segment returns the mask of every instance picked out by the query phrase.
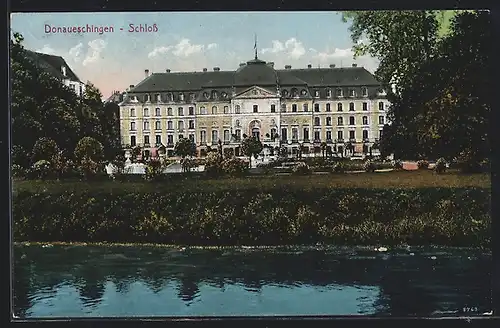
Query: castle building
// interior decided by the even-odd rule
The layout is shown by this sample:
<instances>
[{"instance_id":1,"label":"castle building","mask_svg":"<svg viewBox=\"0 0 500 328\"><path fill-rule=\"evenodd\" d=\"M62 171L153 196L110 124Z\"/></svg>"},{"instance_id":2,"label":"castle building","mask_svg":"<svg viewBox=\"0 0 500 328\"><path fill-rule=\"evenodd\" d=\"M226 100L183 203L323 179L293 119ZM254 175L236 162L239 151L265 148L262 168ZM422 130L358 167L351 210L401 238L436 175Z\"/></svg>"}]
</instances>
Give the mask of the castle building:
<instances>
[{"instance_id":1,"label":"castle building","mask_svg":"<svg viewBox=\"0 0 500 328\"><path fill-rule=\"evenodd\" d=\"M145 79L135 86L131 85L120 105L121 140L125 149L139 145L149 152L162 145L166 147L168 156L173 156L174 144L181 138L189 138L195 142L199 156L203 157L209 149L222 145L224 151L240 156L240 142L246 136L255 136L264 144L267 154L273 154L276 150L285 147L290 155L297 154L300 149L302 155L320 153L325 147L328 154L345 153L347 147L353 153L368 153L375 142L380 138L383 126L387 123L386 112L389 105L381 83L363 67L344 67L314 68L310 65L303 69L293 69L288 65L283 69L275 69L274 63L261 60L255 55L254 59L242 64L236 71L221 71L217 66L211 71L173 73L167 68L166 72L149 74L145 69Z\"/></svg>"}]
</instances>

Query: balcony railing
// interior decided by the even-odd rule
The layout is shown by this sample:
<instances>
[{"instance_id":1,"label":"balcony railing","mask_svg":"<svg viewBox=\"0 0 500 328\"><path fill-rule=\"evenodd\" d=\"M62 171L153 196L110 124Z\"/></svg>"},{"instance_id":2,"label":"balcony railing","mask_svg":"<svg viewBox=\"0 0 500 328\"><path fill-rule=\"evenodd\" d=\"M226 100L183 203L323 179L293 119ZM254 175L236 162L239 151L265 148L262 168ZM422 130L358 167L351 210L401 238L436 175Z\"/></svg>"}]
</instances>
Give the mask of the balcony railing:
<instances>
[{"instance_id":1,"label":"balcony railing","mask_svg":"<svg viewBox=\"0 0 500 328\"><path fill-rule=\"evenodd\" d=\"M344 143L344 139L342 138L340 139L335 139L335 142L338 143Z\"/></svg>"},{"instance_id":2,"label":"balcony railing","mask_svg":"<svg viewBox=\"0 0 500 328\"><path fill-rule=\"evenodd\" d=\"M326 142L328 144L332 144L333 142L331 138L329 139L327 139Z\"/></svg>"}]
</instances>

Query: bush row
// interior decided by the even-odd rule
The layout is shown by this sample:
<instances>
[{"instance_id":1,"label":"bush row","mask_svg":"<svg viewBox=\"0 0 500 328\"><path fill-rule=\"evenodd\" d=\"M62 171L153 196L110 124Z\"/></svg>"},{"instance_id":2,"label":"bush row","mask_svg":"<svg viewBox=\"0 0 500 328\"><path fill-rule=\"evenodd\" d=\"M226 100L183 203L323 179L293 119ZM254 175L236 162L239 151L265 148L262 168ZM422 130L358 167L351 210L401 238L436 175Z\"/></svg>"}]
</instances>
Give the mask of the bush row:
<instances>
[{"instance_id":1,"label":"bush row","mask_svg":"<svg viewBox=\"0 0 500 328\"><path fill-rule=\"evenodd\" d=\"M38 193L20 192L15 195L13 203L14 241L125 242L201 245L269 245L326 243L331 244L435 244L459 246L488 246L490 241L490 190L471 188L465 189L441 188L417 189L345 189L293 191L278 187L264 191L260 190L223 191L188 193L178 192L114 194L110 191L71 193Z\"/></svg>"}]
</instances>

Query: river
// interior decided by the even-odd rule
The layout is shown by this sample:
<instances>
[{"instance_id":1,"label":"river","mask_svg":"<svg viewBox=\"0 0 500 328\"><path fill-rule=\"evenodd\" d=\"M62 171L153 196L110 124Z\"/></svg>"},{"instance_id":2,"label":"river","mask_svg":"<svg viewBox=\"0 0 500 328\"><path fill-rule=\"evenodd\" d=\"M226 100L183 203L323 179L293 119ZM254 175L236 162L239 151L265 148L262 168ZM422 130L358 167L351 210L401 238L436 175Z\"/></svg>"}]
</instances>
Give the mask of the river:
<instances>
[{"instance_id":1,"label":"river","mask_svg":"<svg viewBox=\"0 0 500 328\"><path fill-rule=\"evenodd\" d=\"M479 315L490 311L491 254L477 250L446 248L405 248L383 251L365 247L294 247L267 249L240 248L236 249L212 249L123 246L19 246L14 246L14 314L19 318L157 316L221 316L316 315L437 316Z\"/></svg>"}]
</instances>

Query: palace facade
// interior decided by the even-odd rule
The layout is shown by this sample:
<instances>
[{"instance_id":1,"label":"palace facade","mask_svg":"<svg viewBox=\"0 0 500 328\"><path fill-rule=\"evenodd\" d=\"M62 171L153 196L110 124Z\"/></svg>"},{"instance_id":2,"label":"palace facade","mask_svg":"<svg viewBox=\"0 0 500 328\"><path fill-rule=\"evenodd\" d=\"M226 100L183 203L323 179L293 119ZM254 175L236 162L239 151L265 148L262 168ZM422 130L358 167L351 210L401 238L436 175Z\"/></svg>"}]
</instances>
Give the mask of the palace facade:
<instances>
[{"instance_id":1,"label":"palace facade","mask_svg":"<svg viewBox=\"0 0 500 328\"><path fill-rule=\"evenodd\" d=\"M387 123L386 112L389 105L381 83L362 66L317 68L292 69L290 65L282 69L274 69L274 63L261 60L256 57L243 64L236 71L222 71L216 67L211 71L173 73L169 71L151 74L145 69L145 79L135 86L131 85L120 104L121 141L125 150L138 145L149 151L165 145L168 156L173 156L174 144L181 138L189 138L196 143L199 156L204 156L209 148L220 145L239 157L240 142L246 135L258 137L271 154L278 148L286 147L290 156L302 149L302 154L321 152L321 144L334 154L344 152L348 143L356 153L368 153L372 145L380 138L383 126Z\"/></svg>"}]
</instances>

